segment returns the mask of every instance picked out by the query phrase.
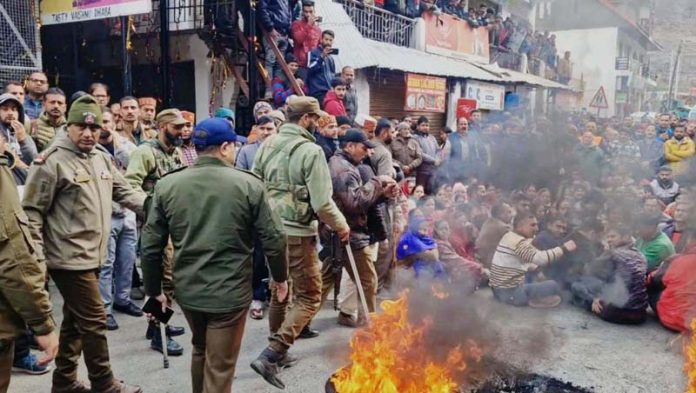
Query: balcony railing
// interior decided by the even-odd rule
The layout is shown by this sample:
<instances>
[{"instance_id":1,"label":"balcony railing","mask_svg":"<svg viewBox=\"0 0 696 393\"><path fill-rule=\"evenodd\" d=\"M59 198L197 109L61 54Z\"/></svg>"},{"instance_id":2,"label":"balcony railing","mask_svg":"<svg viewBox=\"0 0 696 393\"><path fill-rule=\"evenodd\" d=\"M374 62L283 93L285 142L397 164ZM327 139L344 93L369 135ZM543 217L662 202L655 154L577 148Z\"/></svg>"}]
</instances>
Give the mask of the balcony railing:
<instances>
[{"instance_id":1,"label":"balcony railing","mask_svg":"<svg viewBox=\"0 0 696 393\"><path fill-rule=\"evenodd\" d=\"M513 52L506 48L498 46L490 46L490 63L497 63L500 67L516 71L520 71L522 67L522 57L520 54Z\"/></svg>"},{"instance_id":2,"label":"balcony railing","mask_svg":"<svg viewBox=\"0 0 696 393\"><path fill-rule=\"evenodd\" d=\"M408 18L373 6L367 5L355 0L335 0L340 3L350 17L356 27L363 36L365 38L404 47L411 47L412 39L416 23L414 19Z\"/></svg>"},{"instance_id":3,"label":"balcony railing","mask_svg":"<svg viewBox=\"0 0 696 393\"><path fill-rule=\"evenodd\" d=\"M615 63L615 69L619 71L626 71L630 69L630 58L628 57L617 57Z\"/></svg>"},{"instance_id":4,"label":"balcony railing","mask_svg":"<svg viewBox=\"0 0 696 393\"><path fill-rule=\"evenodd\" d=\"M169 13L169 31L174 32L178 32L194 30L202 28L205 23L205 6L206 0L169 0L167 9ZM160 30L160 0L152 0L152 12L148 14L133 15L133 23L136 33L146 33L155 32Z\"/></svg>"}]
</instances>

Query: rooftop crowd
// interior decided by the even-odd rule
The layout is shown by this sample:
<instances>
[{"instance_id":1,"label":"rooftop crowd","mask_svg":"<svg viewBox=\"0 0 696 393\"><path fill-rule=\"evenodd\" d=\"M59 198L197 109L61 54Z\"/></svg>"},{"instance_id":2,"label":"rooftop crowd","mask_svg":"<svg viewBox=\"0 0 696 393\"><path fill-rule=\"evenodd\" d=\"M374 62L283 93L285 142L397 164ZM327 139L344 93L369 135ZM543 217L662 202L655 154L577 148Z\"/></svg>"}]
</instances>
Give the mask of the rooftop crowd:
<instances>
[{"instance_id":1,"label":"rooftop crowd","mask_svg":"<svg viewBox=\"0 0 696 393\"><path fill-rule=\"evenodd\" d=\"M52 392L141 392L115 378L109 364L106 330L118 330L117 313L141 318L145 313L136 302L147 295L169 306L178 301L193 332L192 367L193 389L230 389L245 319L268 319L271 338L251 367L270 383L281 388L280 371L298 361L289 351L296 339L317 337L310 321L334 289L338 324L358 328L367 320L356 284L360 282L368 312L377 312L377 295L389 297L397 290L396 272L420 279L444 280L474 291L491 291L497 301L515 306L557 307L565 300L609 322L638 324L655 317L669 330L685 331L696 310L696 225L693 201L695 124L664 113L654 120L596 119L587 114L528 119L521 112L485 113L477 110L451 128L433 129L426 117L393 118L388 114L368 114L358 108L351 67L335 70L331 53L332 32L318 32L312 4L304 3L302 20L293 22L294 50L285 57L292 70L305 75L308 97L297 96L282 72L276 72L268 99L254 103L254 126L247 139L235 134L235 110L221 107L207 120L176 108L160 108L155 97L111 97L109 86L97 82L68 97L41 72L32 73L22 82L8 82L0 99L1 164L24 195L10 213L27 233L22 242L43 266L33 285L42 291L46 270L65 300L59 350L49 338L54 325L47 297L41 299L41 310L27 318L29 306L3 287L0 303L8 302L23 322L11 354L14 369L33 374L48 373L48 361L31 353L31 344L58 352ZM157 321L147 314L146 336L154 350L182 356L185 348L174 340L185 328L168 325L163 335ZM77 379L76 365L81 351L88 366L91 390ZM221 362L203 362L205 351L223 350ZM227 329L207 346L201 332ZM12 267L17 259L4 253L2 263ZM355 261L354 269L347 263L346 244ZM302 44L302 29L315 40ZM232 309L220 297L236 299ZM215 232L215 226L235 229Z\"/></svg>"}]
</instances>

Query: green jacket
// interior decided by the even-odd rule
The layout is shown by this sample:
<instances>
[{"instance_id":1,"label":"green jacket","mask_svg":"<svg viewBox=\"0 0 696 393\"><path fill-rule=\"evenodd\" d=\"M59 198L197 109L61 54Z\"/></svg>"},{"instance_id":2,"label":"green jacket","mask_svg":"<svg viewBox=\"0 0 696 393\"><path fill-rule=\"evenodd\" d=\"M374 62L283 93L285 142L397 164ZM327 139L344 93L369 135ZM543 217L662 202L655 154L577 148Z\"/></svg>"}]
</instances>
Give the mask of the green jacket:
<instances>
[{"instance_id":1,"label":"green jacket","mask_svg":"<svg viewBox=\"0 0 696 393\"><path fill-rule=\"evenodd\" d=\"M271 209L263 182L250 173L236 169L216 158L203 156L192 166L172 173L161 179L156 185L147 220L141 235L142 265L145 290L149 296L157 296L161 291L163 251L170 236L174 247L173 273L176 299L182 308L200 312L223 313L248 307L252 299L252 256L255 236L261 241L271 274L275 281L281 282L287 279L288 272L285 235L279 218Z\"/></svg>"},{"instance_id":2,"label":"green jacket","mask_svg":"<svg viewBox=\"0 0 696 393\"><path fill-rule=\"evenodd\" d=\"M163 145L158 139L144 141L131 154L129 163L125 175L126 179L132 187L145 191L148 195L152 194L155 184L166 174L183 166L179 150L175 148L170 149Z\"/></svg>"},{"instance_id":3,"label":"green jacket","mask_svg":"<svg viewBox=\"0 0 696 393\"><path fill-rule=\"evenodd\" d=\"M45 266L37 261L34 246L29 232L27 216L22 209L13 176L10 169L13 159L10 155L2 155L0 159L0 339L14 338L28 325L37 335L46 335L56 328L51 314L52 306L47 293L44 289Z\"/></svg>"},{"instance_id":4,"label":"green jacket","mask_svg":"<svg viewBox=\"0 0 696 393\"><path fill-rule=\"evenodd\" d=\"M655 269L663 261L667 258L675 254L675 249L669 237L659 230L654 238L648 241L639 238L636 243L636 248L646 257L648 264L648 271Z\"/></svg>"},{"instance_id":5,"label":"green jacket","mask_svg":"<svg viewBox=\"0 0 696 393\"><path fill-rule=\"evenodd\" d=\"M269 201L274 211L278 212L283 222L287 235L303 237L316 236L318 227L316 217L335 231L349 228L346 220L332 199L332 181L327 163L322 148L315 143L315 139L309 131L295 124L287 123L281 126L279 133L266 139L256 154L253 171L263 179L268 190Z\"/></svg>"},{"instance_id":6,"label":"green jacket","mask_svg":"<svg viewBox=\"0 0 696 393\"><path fill-rule=\"evenodd\" d=\"M65 129L67 121L64 116L60 118L57 126L53 126L50 122L45 112L40 117L32 123L31 134L37 146L37 150L41 152L47 149L51 145L59 131Z\"/></svg>"}]
</instances>

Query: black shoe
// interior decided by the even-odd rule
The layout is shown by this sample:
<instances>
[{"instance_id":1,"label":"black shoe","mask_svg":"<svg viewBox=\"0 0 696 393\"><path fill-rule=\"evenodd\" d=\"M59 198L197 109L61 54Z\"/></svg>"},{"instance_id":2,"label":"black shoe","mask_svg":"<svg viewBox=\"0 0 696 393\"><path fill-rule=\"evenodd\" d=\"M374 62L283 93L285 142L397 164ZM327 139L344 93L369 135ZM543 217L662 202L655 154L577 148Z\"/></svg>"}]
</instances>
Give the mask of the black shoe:
<instances>
[{"instance_id":1,"label":"black shoe","mask_svg":"<svg viewBox=\"0 0 696 393\"><path fill-rule=\"evenodd\" d=\"M308 325L303 328L303 329L298 336L299 339L307 339L314 338L318 336L319 336L319 331L311 329L312 328Z\"/></svg>"},{"instance_id":2,"label":"black shoe","mask_svg":"<svg viewBox=\"0 0 696 393\"><path fill-rule=\"evenodd\" d=\"M172 326L168 325L167 327L166 325L166 335L169 337L174 337L183 335L185 332L185 328L183 327Z\"/></svg>"},{"instance_id":3,"label":"black shoe","mask_svg":"<svg viewBox=\"0 0 696 393\"><path fill-rule=\"evenodd\" d=\"M135 317L140 317L144 314L142 310L132 302L130 302L125 305L119 305L115 303L113 305L113 309L119 312Z\"/></svg>"},{"instance_id":4,"label":"black shoe","mask_svg":"<svg viewBox=\"0 0 696 393\"><path fill-rule=\"evenodd\" d=\"M183 353L183 347L171 338L167 337L167 352L168 356L181 356ZM156 334L151 341L151 348L159 352L163 352L162 345L161 334Z\"/></svg>"},{"instance_id":5,"label":"black shoe","mask_svg":"<svg viewBox=\"0 0 696 393\"><path fill-rule=\"evenodd\" d=\"M290 354L290 353L286 352L278 361L278 367L282 368L283 369L289 368L295 365L299 360L299 358Z\"/></svg>"},{"instance_id":6,"label":"black shoe","mask_svg":"<svg viewBox=\"0 0 696 393\"><path fill-rule=\"evenodd\" d=\"M136 300L142 300L145 298L145 294L143 290L139 287L133 287L131 290L130 295L131 299Z\"/></svg>"},{"instance_id":7,"label":"black shoe","mask_svg":"<svg viewBox=\"0 0 696 393\"><path fill-rule=\"evenodd\" d=\"M252 369L260 375L270 384L280 389L284 389L285 385L277 376L279 369L278 361L273 359L280 359L282 355L267 348L250 365Z\"/></svg>"},{"instance_id":8,"label":"black shoe","mask_svg":"<svg viewBox=\"0 0 696 393\"><path fill-rule=\"evenodd\" d=\"M119 326L114 317L112 314L107 314L106 319L106 326L107 330L112 331L119 329Z\"/></svg>"}]
</instances>

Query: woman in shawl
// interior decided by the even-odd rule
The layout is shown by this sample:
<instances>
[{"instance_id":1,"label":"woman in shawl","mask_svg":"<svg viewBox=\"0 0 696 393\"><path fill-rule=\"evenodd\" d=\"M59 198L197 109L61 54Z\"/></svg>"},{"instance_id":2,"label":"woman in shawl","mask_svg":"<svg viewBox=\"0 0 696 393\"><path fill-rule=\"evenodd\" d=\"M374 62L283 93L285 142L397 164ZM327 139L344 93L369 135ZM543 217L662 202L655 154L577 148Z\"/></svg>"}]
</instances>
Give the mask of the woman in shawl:
<instances>
[{"instance_id":1,"label":"woman in shawl","mask_svg":"<svg viewBox=\"0 0 696 393\"><path fill-rule=\"evenodd\" d=\"M436 241L439 258L445 269L449 278L453 281L462 283L470 286L470 292L473 292L484 276L484 270L482 265L472 260L464 258L457 253L449 240L451 233L449 223L444 220L436 223L434 236Z\"/></svg>"},{"instance_id":2,"label":"woman in shawl","mask_svg":"<svg viewBox=\"0 0 696 393\"><path fill-rule=\"evenodd\" d=\"M410 214L408 230L402 236L397 247L397 259L401 265L414 269L417 277L427 271L435 277L440 277L445 275L445 270L441 263L438 259L439 257L436 243L428 233L429 224L420 211L416 209Z\"/></svg>"}]
</instances>

